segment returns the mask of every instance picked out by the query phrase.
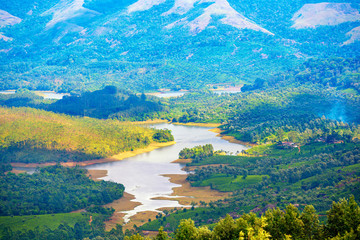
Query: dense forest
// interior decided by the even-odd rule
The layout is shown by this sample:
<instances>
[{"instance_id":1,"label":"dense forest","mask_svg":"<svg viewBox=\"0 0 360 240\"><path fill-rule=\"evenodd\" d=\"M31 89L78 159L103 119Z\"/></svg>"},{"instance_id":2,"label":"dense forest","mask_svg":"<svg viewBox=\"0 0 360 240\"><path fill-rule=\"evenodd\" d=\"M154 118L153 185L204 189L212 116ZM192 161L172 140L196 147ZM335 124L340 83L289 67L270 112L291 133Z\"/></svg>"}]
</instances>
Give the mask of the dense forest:
<instances>
[{"instance_id":1,"label":"dense forest","mask_svg":"<svg viewBox=\"0 0 360 240\"><path fill-rule=\"evenodd\" d=\"M34 174L20 174L16 175L11 173L1 176L0 189L0 216L34 215L56 213L64 213L88 207L92 205L102 205L113 201L122 197L124 189L123 185L117 183L105 181L100 181L96 182L90 179L86 174L87 170L78 168L66 168L59 165L38 169Z\"/></svg>"},{"instance_id":2,"label":"dense forest","mask_svg":"<svg viewBox=\"0 0 360 240\"><path fill-rule=\"evenodd\" d=\"M290 204L283 211L278 208L267 210L263 216L259 217L255 213L245 214L235 219L228 215L211 226L211 230L206 226L196 227L193 220L189 219L183 219L175 230L172 238L168 236L161 226L158 234L155 239L173 239L177 240L186 239L192 239L196 240L205 239L255 239L261 240L272 239L358 239L360 235L359 227L360 223L360 208L352 196L349 200L343 199L338 202L333 202L331 207L327 214L327 224L320 224L319 216L312 205L306 205L301 213L297 207ZM144 239L137 236L126 239Z\"/></svg>"},{"instance_id":3,"label":"dense forest","mask_svg":"<svg viewBox=\"0 0 360 240\"><path fill-rule=\"evenodd\" d=\"M121 184L105 181L92 181L86 174L88 170L77 168L68 168L58 165L38 169L32 174L23 173L16 175L12 173L7 173L1 172L0 180L0 239L82 239L86 237L95 237L104 233L104 221L110 218L114 211L112 208L104 208L100 206L122 197L125 187ZM70 213L71 211L85 209L80 213ZM22 225L25 221L28 225Z\"/></svg>"},{"instance_id":4,"label":"dense forest","mask_svg":"<svg viewBox=\"0 0 360 240\"><path fill-rule=\"evenodd\" d=\"M335 240L348 239L358 239L360 236L359 226L360 222L360 209L352 196L350 199L343 199L338 202L333 202L331 207L327 214L327 221L325 225L319 221L319 216L312 205L306 205L302 211L293 205L289 205L283 210L278 208L267 210L265 214L260 217L253 213L245 214L235 219L228 215L218 221L214 225L197 227L192 219L182 219L172 234L167 232L161 226L154 238L144 237L138 233L126 230L125 235L120 225L106 233L99 223L93 222L91 226L82 222L76 223L73 227L62 223L57 229L34 230L13 232L8 229L3 232L2 239L76 239L88 239L111 240L144 240L148 239L163 240L187 240L191 239L196 240L206 240L227 239L231 240L244 239L262 240L271 239L329 239Z\"/></svg>"},{"instance_id":5,"label":"dense forest","mask_svg":"<svg viewBox=\"0 0 360 240\"><path fill-rule=\"evenodd\" d=\"M196 159L201 158L208 157L213 155L214 149L212 145L210 144L206 144L208 145L201 146L197 146L193 148L184 148L184 149L180 151L179 156L180 159L190 159L188 158Z\"/></svg>"},{"instance_id":6,"label":"dense forest","mask_svg":"<svg viewBox=\"0 0 360 240\"><path fill-rule=\"evenodd\" d=\"M126 91L122 91L113 86L108 86L101 90L91 92L87 92L79 96L74 96L66 97L46 107L46 109L54 112L63 113L71 115L85 116L97 118L110 118L124 120L140 121L158 117L157 112L163 111L163 108L159 101L155 102L157 99L147 100L148 97L143 93L140 97Z\"/></svg>"},{"instance_id":7,"label":"dense forest","mask_svg":"<svg viewBox=\"0 0 360 240\"><path fill-rule=\"evenodd\" d=\"M105 119L109 118L124 121L141 121L149 119L159 118L158 112L162 112L164 108L159 99L153 96L137 95L127 91L119 89L113 86L106 86L104 89L91 92L86 92L79 94L74 94L71 96L65 96L58 101L46 99L26 89L18 89L15 94L0 94L0 105L8 107L29 107L41 109L58 113L63 113L69 115Z\"/></svg>"},{"instance_id":8,"label":"dense forest","mask_svg":"<svg viewBox=\"0 0 360 240\"><path fill-rule=\"evenodd\" d=\"M89 118L78 118L30 108L0 108L0 139L1 162L36 162L34 163L61 161L61 162L72 161L80 161L101 158L114 155L126 151L130 151L139 148L143 148L154 142L166 142L174 139L169 131L159 130L143 127L128 123L123 123L116 120L101 120Z\"/></svg>"}]
</instances>

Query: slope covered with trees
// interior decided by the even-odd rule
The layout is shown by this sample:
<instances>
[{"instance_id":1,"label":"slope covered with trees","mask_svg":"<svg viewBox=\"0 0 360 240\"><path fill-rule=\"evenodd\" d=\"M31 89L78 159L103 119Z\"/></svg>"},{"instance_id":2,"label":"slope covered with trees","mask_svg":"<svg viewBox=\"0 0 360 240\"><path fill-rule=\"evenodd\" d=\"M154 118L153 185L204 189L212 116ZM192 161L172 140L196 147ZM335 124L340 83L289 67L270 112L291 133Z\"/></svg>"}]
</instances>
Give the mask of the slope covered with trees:
<instances>
[{"instance_id":1,"label":"slope covered with trees","mask_svg":"<svg viewBox=\"0 0 360 240\"><path fill-rule=\"evenodd\" d=\"M30 108L0 108L0 140L1 162L36 162L34 163L60 161L64 162L69 161L80 161L106 157L126 151L130 151L139 148L144 148L153 142L170 141L172 137L170 133L162 133L162 131L139 126L114 120L101 120L89 118L80 118L67 116ZM159 134L169 136L159 139Z\"/></svg>"},{"instance_id":2,"label":"slope covered with trees","mask_svg":"<svg viewBox=\"0 0 360 240\"><path fill-rule=\"evenodd\" d=\"M130 6L138 1L132 0L126 2L91 0L72 5L73 1L47 0L40 6L33 0L11 4L2 0L1 9L22 20L17 24L4 26L2 30L0 72L1 70L0 89L15 89L21 87L32 89L68 92L75 90L85 91L99 89L108 84L135 91L156 90L164 88L173 89L202 89L206 84L221 83L237 84L254 82L256 78L263 78L271 74L281 72L302 63L309 57L328 57L333 55L345 57L359 56L359 41L344 45L352 37L348 33L360 25L356 12L360 9L356 0L341 1L344 5L334 7L330 5L328 10L334 12L329 21L337 24L332 25L327 23L312 27L299 29L292 27L294 14L306 4L322 4L324 0L295 0L290 4L287 0L255 1L240 1L232 0L216 2L210 9L221 9L209 14L207 8L215 2L207 2L193 5L185 12L176 8L175 1L162 1L155 5L150 0L147 8L131 8L135 11L129 11ZM254 30L248 27L254 24L266 32ZM244 17L244 24L235 17ZM321 20L321 16L314 16L315 20ZM342 22L343 13L348 17Z\"/></svg>"},{"instance_id":3,"label":"slope covered with trees","mask_svg":"<svg viewBox=\"0 0 360 240\"><path fill-rule=\"evenodd\" d=\"M22 174L16 175L11 173L1 176L1 184L0 213L1 216L33 215L56 213L64 213L88 207L92 205L102 205L113 201L122 197L125 187L121 184L105 181L100 181L96 182L90 179L86 174L87 170L78 168L68 168L57 165L38 169L34 174Z\"/></svg>"},{"instance_id":4,"label":"slope covered with trees","mask_svg":"<svg viewBox=\"0 0 360 240\"><path fill-rule=\"evenodd\" d=\"M172 239L177 240L204 240L227 239L231 240L246 239L257 239L261 240L274 239L312 239L316 240L327 239L331 240L352 239L359 239L360 209L352 196L350 199L342 199L338 202L333 202L331 208L326 214L327 220L325 224L319 221L320 216L316 211L312 205L306 205L302 211L290 204L283 209L269 209L264 215L260 217L253 213L245 214L234 218L228 215L211 225L205 226L197 226L193 220L189 219L182 219L173 232L164 231L164 226L159 227L156 237L143 237L142 234L127 230L124 233L120 225L108 232L105 232L103 227L96 221L91 227L83 221L80 221L73 226L63 224L55 229L40 229L20 231L5 231L1 239L31 239L35 237L38 239L82 239L87 236L91 239L116 240L168 240Z\"/></svg>"},{"instance_id":5,"label":"slope covered with trees","mask_svg":"<svg viewBox=\"0 0 360 240\"><path fill-rule=\"evenodd\" d=\"M176 240L189 239L199 240L202 239L227 239L231 240L244 239L257 239L261 240L272 239L337 239L356 239L360 237L359 227L360 223L360 208L352 196L350 199L343 199L338 202L333 202L329 211L327 211L327 220L326 224L321 224L319 220L319 216L312 205L306 205L302 211L293 205L288 205L283 211L278 208L267 210L265 214L260 217L253 213L245 214L235 219L228 215L209 227L205 226L196 227L194 221L190 219L183 219L175 230L171 237L165 232L163 227L161 227L155 239L172 239ZM146 239L139 236L133 236L126 239Z\"/></svg>"}]
</instances>

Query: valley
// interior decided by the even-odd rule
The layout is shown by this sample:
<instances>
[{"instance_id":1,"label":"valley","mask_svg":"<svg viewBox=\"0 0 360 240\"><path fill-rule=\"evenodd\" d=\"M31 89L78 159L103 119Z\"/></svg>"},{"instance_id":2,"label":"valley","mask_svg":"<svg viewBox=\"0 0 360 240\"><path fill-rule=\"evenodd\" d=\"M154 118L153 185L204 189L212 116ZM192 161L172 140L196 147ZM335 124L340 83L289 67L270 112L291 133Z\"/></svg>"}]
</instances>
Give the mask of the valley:
<instances>
[{"instance_id":1,"label":"valley","mask_svg":"<svg viewBox=\"0 0 360 240\"><path fill-rule=\"evenodd\" d=\"M9 240L151 240L360 240L360 4L357 0L332 1L306 0L71 0L0 0L0 239Z\"/></svg>"},{"instance_id":2,"label":"valley","mask_svg":"<svg viewBox=\"0 0 360 240\"><path fill-rule=\"evenodd\" d=\"M124 184L128 193L134 196L134 201L141 204L134 209L123 213L125 214L124 220L127 221L133 216L140 212L147 211L157 211L162 208L174 208L189 207L189 204L183 205L174 200L175 197L182 199L186 197L191 199L193 195L186 195L172 196L173 189L180 186L172 183L171 176L182 175L187 174L182 170L183 164L171 163L178 158L178 154L181 149L185 147L191 147L209 143L213 144L216 150L222 150L234 153L246 149L246 147L241 145L230 143L216 136L216 133L210 132L208 127L183 126L166 124L158 124L153 126L161 129L165 128L171 130L174 136L176 144L132 157L123 160L118 162L98 164L87 166L86 169L92 170L96 169L107 170L107 175L103 180L112 181ZM156 200L153 198L160 199L168 199L166 200ZM189 188L187 193L192 194ZM197 196L196 189L193 190ZM194 198L193 201L200 202Z\"/></svg>"}]
</instances>

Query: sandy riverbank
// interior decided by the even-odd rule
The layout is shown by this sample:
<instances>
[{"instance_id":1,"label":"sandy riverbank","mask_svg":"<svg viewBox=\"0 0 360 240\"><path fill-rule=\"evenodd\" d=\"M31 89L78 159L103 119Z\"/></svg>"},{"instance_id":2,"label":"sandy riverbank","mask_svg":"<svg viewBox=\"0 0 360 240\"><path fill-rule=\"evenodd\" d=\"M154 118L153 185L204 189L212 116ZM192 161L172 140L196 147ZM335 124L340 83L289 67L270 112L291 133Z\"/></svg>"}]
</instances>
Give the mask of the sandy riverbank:
<instances>
[{"instance_id":1,"label":"sandy riverbank","mask_svg":"<svg viewBox=\"0 0 360 240\"><path fill-rule=\"evenodd\" d=\"M183 163L181 164L191 163L193 159L189 158L191 159L178 159L171 162L172 163Z\"/></svg>"},{"instance_id":2,"label":"sandy riverbank","mask_svg":"<svg viewBox=\"0 0 360 240\"><path fill-rule=\"evenodd\" d=\"M116 227L116 223L117 224L123 225L124 223L123 217L126 215L120 211L127 211L132 210L137 206L141 205L141 203L133 201L131 200L135 199L134 195L124 192L124 193L123 197L108 204L104 205L104 207L108 207L109 208L111 207L115 209L115 211L113 215L110 219L110 220L105 222L105 226L107 231L112 229ZM131 227L135 224L131 222Z\"/></svg>"},{"instance_id":3,"label":"sandy riverbank","mask_svg":"<svg viewBox=\"0 0 360 240\"><path fill-rule=\"evenodd\" d=\"M186 123L173 123L171 124L178 125L191 126L206 127L214 127L216 128L220 126L222 124L216 123L199 123L190 122Z\"/></svg>"},{"instance_id":4,"label":"sandy riverbank","mask_svg":"<svg viewBox=\"0 0 360 240\"><path fill-rule=\"evenodd\" d=\"M125 214L119 212L124 211L128 211L133 209L141 203L137 202L135 202L131 200L135 199L134 195L124 192L123 197L108 204L104 205L104 207L108 207L109 208L111 207L115 209L115 211L113 215L110 219L110 220L105 222L105 226L107 231L111 230L111 229L116 227L116 223L122 225L124 222L123 218ZM88 170L88 176L95 181L100 181L100 178L106 177L108 173L108 171L107 170L103 170L91 169L92 170ZM133 225L132 223L131 228Z\"/></svg>"},{"instance_id":5,"label":"sandy riverbank","mask_svg":"<svg viewBox=\"0 0 360 240\"><path fill-rule=\"evenodd\" d=\"M106 170L90 169L89 168L87 176L91 179L95 181L99 181L101 180L100 178L106 177L108 175L108 171Z\"/></svg>"},{"instance_id":6,"label":"sandy riverbank","mask_svg":"<svg viewBox=\"0 0 360 240\"><path fill-rule=\"evenodd\" d=\"M148 147L131 151L123 152L108 158L98 159L79 162L62 162L61 165L64 166L68 167L81 166L86 166L99 163L104 163L118 161L122 160L126 158L132 157L143 153L150 152L158 148L169 146L174 144L177 142L171 141L173 142L159 143L151 143ZM54 162L50 162L48 163L12 163L10 164L14 167L30 167L32 168L49 166L56 165L56 163Z\"/></svg>"},{"instance_id":7,"label":"sandy riverbank","mask_svg":"<svg viewBox=\"0 0 360 240\"><path fill-rule=\"evenodd\" d=\"M181 169L184 171L194 171L196 169L200 169L208 167L219 167L220 165L223 166L228 166L231 164L207 164L207 165L191 166L186 166Z\"/></svg>"},{"instance_id":8,"label":"sandy riverbank","mask_svg":"<svg viewBox=\"0 0 360 240\"><path fill-rule=\"evenodd\" d=\"M165 177L170 177L169 181L173 183L181 185L180 187L174 187L171 196L180 196L176 198L169 198L163 197L153 198L151 199L158 200L168 200L177 201L181 204L190 206L192 202L199 204L201 200L207 203L211 201L215 201L229 197L229 193L221 192L215 190L211 190L210 187L191 187L190 183L186 181L187 174L166 174ZM154 220L159 212L149 211L143 211L145 212L140 212L135 215L131 217L129 223L125 224L123 227L124 230L133 228L133 225L140 226L148 222L148 219ZM160 211L166 210L170 210L173 208L159 208Z\"/></svg>"},{"instance_id":9,"label":"sandy riverbank","mask_svg":"<svg viewBox=\"0 0 360 240\"><path fill-rule=\"evenodd\" d=\"M210 187L192 187L187 180L186 182L187 174L166 174L162 176L168 177L171 183L182 185L179 187L174 187L171 196L181 196L177 198L168 198L164 197L158 198L153 199L166 200L174 200L178 201L181 205L189 205L194 201L197 205L201 201L207 202L207 203L211 201L215 201L229 197L229 193L225 192L218 192L220 191L210 189Z\"/></svg>"},{"instance_id":10,"label":"sandy riverbank","mask_svg":"<svg viewBox=\"0 0 360 240\"><path fill-rule=\"evenodd\" d=\"M169 121L164 119L152 119L154 120L138 121L131 122L127 122L125 123L138 125L145 124L152 124L165 123L169 123Z\"/></svg>"},{"instance_id":11,"label":"sandy riverbank","mask_svg":"<svg viewBox=\"0 0 360 240\"><path fill-rule=\"evenodd\" d=\"M8 171L17 175L18 174L24 173L27 171L23 170L12 169L11 171ZM4 173L7 174L7 172Z\"/></svg>"},{"instance_id":12,"label":"sandy riverbank","mask_svg":"<svg viewBox=\"0 0 360 240\"><path fill-rule=\"evenodd\" d=\"M242 145L249 146L254 147L252 146L257 146L257 144L241 141L236 139L235 137L222 134L223 130L222 130L218 128L216 128L208 130L215 133L219 133L218 134L217 136L222 138L223 139L232 143L240 144Z\"/></svg>"}]
</instances>

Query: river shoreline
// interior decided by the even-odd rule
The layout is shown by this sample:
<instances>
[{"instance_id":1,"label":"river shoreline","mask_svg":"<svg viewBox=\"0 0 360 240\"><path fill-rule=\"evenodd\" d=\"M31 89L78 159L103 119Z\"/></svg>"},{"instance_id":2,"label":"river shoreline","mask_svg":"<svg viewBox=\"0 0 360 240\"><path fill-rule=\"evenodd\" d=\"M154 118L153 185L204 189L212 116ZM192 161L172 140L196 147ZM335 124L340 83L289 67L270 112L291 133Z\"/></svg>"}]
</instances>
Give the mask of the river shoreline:
<instances>
[{"instance_id":1,"label":"river shoreline","mask_svg":"<svg viewBox=\"0 0 360 240\"><path fill-rule=\"evenodd\" d=\"M191 204L200 205L200 202L208 203L212 201L215 201L229 197L231 195L228 193L210 189L210 187L192 187L190 183L186 179L188 174L164 174L163 177L168 177L170 182L180 185L179 187L173 187L173 191L169 198L163 197L156 197L151 200L166 200L177 201L186 208L190 208ZM154 220L156 219L156 215L159 213L155 211L143 211L138 213L131 217L129 222L122 226L124 230L129 229L133 229L134 224L139 227L148 222L149 219ZM105 222L107 231L118 224L122 224L125 222L123 220L117 217L112 217L109 223ZM174 208L158 208L159 211L170 210ZM121 216L121 213L118 213L118 216ZM111 206L111 204L108 205Z\"/></svg>"},{"instance_id":2,"label":"river shoreline","mask_svg":"<svg viewBox=\"0 0 360 240\"><path fill-rule=\"evenodd\" d=\"M105 229L108 231L116 227L117 224L123 225L125 223L124 222L123 218L125 214L121 212L123 211L127 211L131 210L140 205L142 204L131 200L135 200L135 196L126 192L124 192L122 197L120 199L114 200L114 201L102 206L109 208L114 208L115 212L114 213L109 220L104 222L105 224ZM108 171L106 170L90 169L88 171L88 177L93 180L96 181L101 181L100 177L101 178L108 176Z\"/></svg>"},{"instance_id":3,"label":"river shoreline","mask_svg":"<svg viewBox=\"0 0 360 240\"><path fill-rule=\"evenodd\" d=\"M150 152L158 148L174 145L177 142L173 141L170 141L172 142L160 143L152 143L148 146L145 148L140 149L136 149L133 151L129 151L120 153L111 157L91 160L79 162L61 162L60 164L63 166L68 167L83 166L87 166L100 163L106 163L111 162L120 161L127 158L135 156L139 154ZM41 167L52 166L57 164L56 162L40 163L25 163L13 162L15 163L11 163L12 167L17 167L32 168Z\"/></svg>"},{"instance_id":4,"label":"river shoreline","mask_svg":"<svg viewBox=\"0 0 360 240\"><path fill-rule=\"evenodd\" d=\"M190 208L192 203L200 206L200 202L206 202L215 201L229 197L229 193L214 190L209 187L192 187L190 182L186 181L187 175L184 171L184 174L162 174L160 173L156 176L162 176L168 179L163 180L177 185L171 188L172 192L163 197L152 197L151 200L160 200L173 201L186 208ZM115 224L122 224L124 229L132 229L134 224L140 226L148 222L149 219L154 220L159 211L174 209L174 207L169 207L149 208L149 211L143 210L130 217L130 221L125 224L124 219L125 213L122 211L130 211L143 204L142 202L135 202L136 194L132 192L131 188L127 188L132 194L125 192L123 197L103 206L105 207L113 207L115 212L109 221L105 222L106 229L109 230L117 226ZM178 138L180 146L176 148L176 154L170 155L172 159L176 159L177 154L183 147L194 146L200 142L189 135L196 134L193 136L201 136L207 141L212 141L214 134L204 132L210 131L218 134L217 137L220 137L230 143L241 144L239 141L234 141L221 135L222 130L218 128L212 129L206 129L198 130L192 127L188 129L188 133L184 134L183 126L164 126L173 129L181 129L181 136L188 136L184 145L184 138ZM155 149L175 144L175 142L170 142L166 143L153 143L146 148L133 151L125 152L109 158L80 162L66 162L61 164L65 166L72 167L77 165L82 166L87 166L99 163L105 163L118 161L144 153L153 151ZM108 175L108 171L102 168L94 166L96 170L92 169L88 169L90 178L96 181ZM35 164L13 163L12 165L16 167L37 167L57 164L55 163ZM193 126L200 127L216 127L212 124L206 124L191 123L189 124L172 124L175 125ZM136 124L147 124L166 123L169 121L163 120L155 120L151 121L133 123ZM186 163L192 160L187 159L179 159L172 162L179 163ZM169 155L160 154L160 158L162 157L169 158ZM223 143L218 143L216 139L215 144L225 144ZM140 169L143 165L137 165ZM234 152L236 150L226 150ZM157 162L158 158L154 160ZM218 127L220 124L216 124ZM168 149L174 149L173 147Z\"/></svg>"},{"instance_id":5,"label":"river shoreline","mask_svg":"<svg viewBox=\"0 0 360 240\"><path fill-rule=\"evenodd\" d=\"M215 133L218 133L217 137L220 137L225 140L231 143L234 143L246 146L250 146L253 147L258 145L253 143L247 142L246 142L236 139L235 137L223 134L221 133L225 132L219 128L216 128L208 130Z\"/></svg>"},{"instance_id":6,"label":"river shoreline","mask_svg":"<svg viewBox=\"0 0 360 240\"><path fill-rule=\"evenodd\" d=\"M199 123L191 122L185 123L171 122L172 124L177 125L189 126L204 127L212 127L216 128L222 125L219 123Z\"/></svg>"},{"instance_id":7,"label":"river shoreline","mask_svg":"<svg viewBox=\"0 0 360 240\"><path fill-rule=\"evenodd\" d=\"M229 197L229 193L225 192L221 192L216 190L210 189L210 187L192 187L190 183L186 179L189 174L163 174L164 177L168 177L170 182L181 186L177 187L173 187L173 192L170 196L176 197L174 198L168 198L164 197L152 198L158 200L173 200L178 201L182 205L191 205L192 202L198 205L201 201L208 203L211 201L215 201Z\"/></svg>"}]
</instances>

